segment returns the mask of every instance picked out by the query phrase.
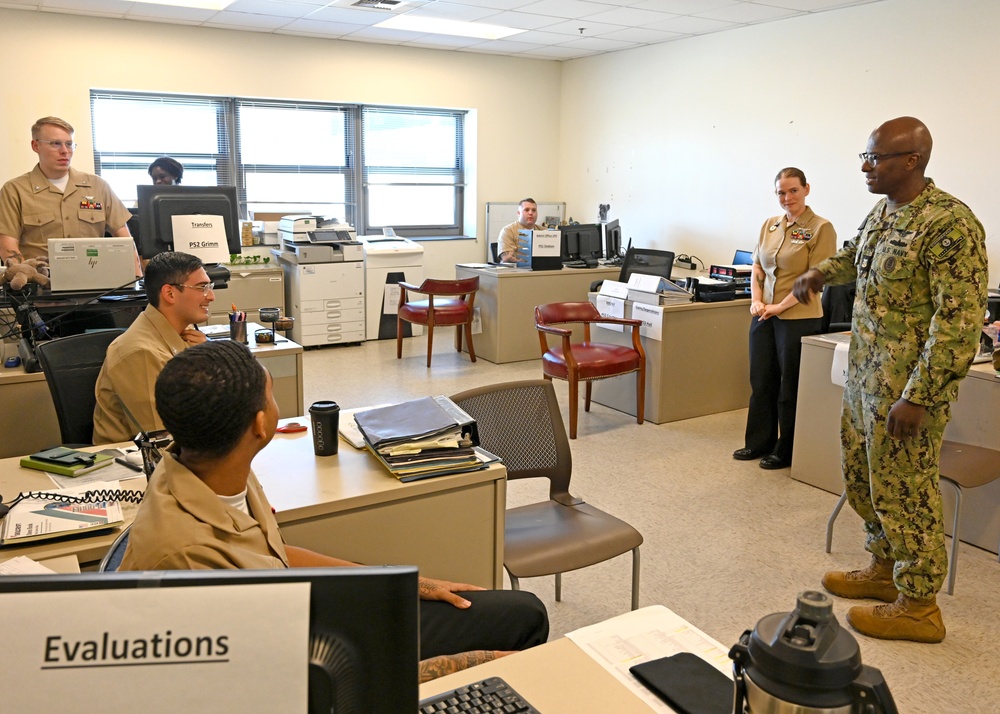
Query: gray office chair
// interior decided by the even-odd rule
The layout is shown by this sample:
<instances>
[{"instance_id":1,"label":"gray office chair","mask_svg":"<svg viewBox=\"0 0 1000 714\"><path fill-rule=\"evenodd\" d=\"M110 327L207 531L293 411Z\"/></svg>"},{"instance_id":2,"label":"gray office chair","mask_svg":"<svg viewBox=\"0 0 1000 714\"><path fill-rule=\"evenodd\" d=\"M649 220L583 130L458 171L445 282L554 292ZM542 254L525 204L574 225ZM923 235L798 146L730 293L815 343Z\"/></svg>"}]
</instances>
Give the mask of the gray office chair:
<instances>
[{"instance_id":1,"label":"gray office chair","mask_svg":"<svg viewBox=\"0 0 1000 714\"><path fill-rule=\"evenodd\" d=\"M544 379L485 386L457 394L451 398L476 420L482 447L502 458L508 471L508 479L545 478L549 480L549 500L506 510L504 564L514 589L519 589L519 578L555 575L555 600L561 602L561 574L605 561L632 551L632 610L638 607L640 563L639 550L643 536L629 524L571 495L568 490L572 473L572 456L552 384Z\"/></svg>"},{"instance_id":2,"label":"gray office chair","mask_svg":"<svg viewBox=\"0 0 1000 714\"><path fill-rule=\"evenodd\" d=\"M36 352L52 397L61 433L61 439L64 444L89 445L93 443L93 414L96 402L95 391L96 382L110 343L125 331L121 329L113 329L70 336L42 342L37 345Z\"/></svg>"},{"instance_id":3,"label":"gray office chair","mask_svg":"<svg viewBox=\"0 0 1000 714\"><path fill-rule=\"evenodd\" d=\"M110 547L98 566L98 572L112 572L117 570L121 563L127 547L131 525L129 525L122 531Z\"/></svg>"},{"instance_id":4,"label":"gray office chair","mask_svg":"<svg viewBox=\"0 0 1000 714\"><path fill-rule=\"evenodd\" d=\"M954 593L960 537L962 497L964 489L971 489L991 483L1000 477L1000 452L992 449L953 442L945 440L942 444L940 462L940 481L950 485L955 495L955 509L953 517L952 538L949 560L949 571L946 591L950 596ZM831 553L834 524L846 502L846 493L841 496L828 521L826 533L826 552Z\"/></svg>"}]
</instances>

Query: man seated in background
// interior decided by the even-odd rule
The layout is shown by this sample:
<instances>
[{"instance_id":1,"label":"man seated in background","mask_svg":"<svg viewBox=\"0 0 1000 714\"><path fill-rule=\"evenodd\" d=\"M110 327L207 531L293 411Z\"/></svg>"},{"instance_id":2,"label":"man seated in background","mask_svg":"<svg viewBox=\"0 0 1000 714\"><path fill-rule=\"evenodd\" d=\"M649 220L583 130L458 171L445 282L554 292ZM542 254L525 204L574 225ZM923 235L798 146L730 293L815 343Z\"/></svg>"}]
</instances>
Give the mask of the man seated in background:
<instances>
[{"instance_id":1,"label":"man seated in background","mask_svg":"<svg viewBox=\"0 0 1000 714\"><path fill-rule=\"evenodd\" d=\"M537 204L531 197L520 200L517 215L517 221L507 225L502 229L498 238L498 257L501 262L516 263L518 250L518 231L523 230L535 230L538 211Z\"/></svg>"},{"instance_id":2,"label":"man seated in background","mask_svg":"<svg viewBox=\"0 0 1000 714\"><path fill-rule=\"evenodd\" d=\"M132 527L121 570L229 568L339 567L358 564L283 543L273 511L250 467L254 457L271 441L278 423L278 408L273 396L271 376L242 343L223 341L194 346L168 361L156 382L156 404L165 426L175 439L154 472ZM420 616L421 682L545 642L548 634L547 611L534 594L518 591L490 591L470 585L419 577Z\"/></svg>"},{"instance_id":3,"label":"man seated in background","mask_svg":"<svg viewBox=\"0 0 1000 714\"><path fill-rule=\"evenodd\" d=\"M125 333L111 343L96 384L96 403L94 413L94 444L114 443L132 439L140 428L146 431L163 429L155 404L154 391L156 378L169 359L190 345L206 342L207 337L193 326L208 319L210 303L215 300L213 287L200 259L186 253L164 252L154 257L147 266L144 285L149 304ZM131 417L125 414L123 402Z\"/></svg>"}]
</instances>

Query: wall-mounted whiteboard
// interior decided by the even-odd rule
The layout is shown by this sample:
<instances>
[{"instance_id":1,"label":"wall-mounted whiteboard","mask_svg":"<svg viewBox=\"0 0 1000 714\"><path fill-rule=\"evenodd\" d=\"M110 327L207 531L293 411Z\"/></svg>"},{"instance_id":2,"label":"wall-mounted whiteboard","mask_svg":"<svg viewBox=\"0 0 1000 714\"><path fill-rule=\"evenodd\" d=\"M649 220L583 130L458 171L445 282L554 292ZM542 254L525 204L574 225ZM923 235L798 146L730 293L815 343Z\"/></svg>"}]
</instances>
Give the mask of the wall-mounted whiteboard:
<instances>
[{"instance_id":1,"label":"wall-mounted whiteboard","mask_svg":"<svg viewBox=\"0 0 1000 714\"><path fill-rule=\"evenodd\" d=\"M486 202L486 232L487 260L493 259L489 245L495 244L503 227L517 219L518 202ZM559 223L566 219L566 202L538 202L538 223L545 222L548 217L555 217Z\"/></svg>"}]
</instances>

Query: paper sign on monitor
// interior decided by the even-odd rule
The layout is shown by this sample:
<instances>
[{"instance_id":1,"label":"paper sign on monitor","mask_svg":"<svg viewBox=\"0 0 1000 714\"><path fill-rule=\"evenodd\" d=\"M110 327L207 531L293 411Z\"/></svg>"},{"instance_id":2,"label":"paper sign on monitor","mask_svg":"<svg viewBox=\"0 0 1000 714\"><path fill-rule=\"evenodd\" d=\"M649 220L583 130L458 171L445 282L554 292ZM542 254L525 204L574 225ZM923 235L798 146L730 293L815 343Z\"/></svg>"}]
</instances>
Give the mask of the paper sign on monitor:
<instances>
[{"instance_id":1,"label":"paper sign on monitor","mask_svg":"<svg viewBox=\"0 0 1000 714\"><path fill-rule=\"evenodd\" d=\"M207 264L229 262L229 251L223 216L199 215L175 215L171 217L175 251L194 255Z\"/></svg>"},{"instance_id":2,"label":"paper sign on monitor","mask_svg":"<svg viewBox=\"0 0 1000 714\"><path fill-rule=\"evenodd\" d=\"M560 256L561 241L561 235L559 231L552 231L534 230L532 233L532 257L556 257Z\"/></svg>"}]
</instances>

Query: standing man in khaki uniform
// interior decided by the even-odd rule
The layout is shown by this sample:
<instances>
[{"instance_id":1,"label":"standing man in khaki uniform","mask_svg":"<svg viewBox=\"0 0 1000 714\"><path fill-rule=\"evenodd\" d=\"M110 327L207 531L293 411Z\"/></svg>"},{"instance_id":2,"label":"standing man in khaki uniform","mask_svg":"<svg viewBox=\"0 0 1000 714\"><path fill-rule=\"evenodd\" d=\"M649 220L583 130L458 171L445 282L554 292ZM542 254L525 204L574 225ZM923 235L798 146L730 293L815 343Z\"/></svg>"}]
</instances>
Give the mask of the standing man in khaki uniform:
<instances>
[{"instance_id":1,"label":"standing man in khaki uniform","mask_svg":"<svg viewBox=\"0 0 1000 714\"><path fill-rule=\"evenodd\" d=\"M7 182L0 191L0 261L5 261L11 256L25 259L48 257L48 239L72 237L103 237L106 231L117 237L130 237L126 223L131 215L104 180L96 176L78 171L70 166L76 145L73 140L74 128L64 120L50 116L38 120L32 127L31 148L39 157L39 162L31 171ZM136 275L141 275L138 257L136 253Z\"/></svg>"},{"instance_id":2,"label":"standing man in khaki uniform","mask_svg":"<svg viewBox=\"0 0 1000 714\"><path fill-rule=\"evenodd\" d=\"M939 643L945 636L945 625L935 599L948 570L939 479L940 449L952 402L976 352L985 309L988 274L983 226L964 203L937 188L924 174L933 143L927 127L914 117L902 117L885 122L871 134L861 160L869 192L885 195L868 215L856 238L836 255L800 276L792 291L801 302L824 286L857 280L847 378L841 424L842 464L848 502L864 521L866 548L872 555L871 565L859 570L827 573L821 582L828 591L841 597L878 599L890 604L851 607L846 620L860 633L879 638Z\"/></svg>"}]
</instances>

